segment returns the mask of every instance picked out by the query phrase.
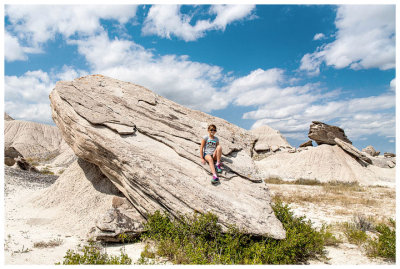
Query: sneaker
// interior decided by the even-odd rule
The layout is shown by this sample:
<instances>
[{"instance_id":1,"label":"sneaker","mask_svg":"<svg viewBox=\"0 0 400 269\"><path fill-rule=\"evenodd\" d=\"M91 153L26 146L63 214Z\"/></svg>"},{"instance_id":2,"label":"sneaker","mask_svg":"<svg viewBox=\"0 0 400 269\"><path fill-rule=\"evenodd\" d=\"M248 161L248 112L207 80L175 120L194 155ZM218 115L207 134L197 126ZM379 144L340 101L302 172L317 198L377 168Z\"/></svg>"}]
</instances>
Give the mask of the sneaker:
<instances>
[{"instance_id":1,"label":"sneaker","mask_svg":"<svg viewBox=\"0 0 400 269\"><path fill-rule=\"evenodd\" d=\"M219 164L215 166L216 170L216 172L221 173L222 171L221 164Z\"/></svg>"},{"instance_id":2,"label":"sneaker","mask_svg":"<svg viewBox=\"0 0 400 269\"><path fill-rule=\"evenodd\" d=\"M211 180L211 183L214 184L218 183L219 182L219 178L214 176L213 176Z\"/></svg>"}]
</instances>

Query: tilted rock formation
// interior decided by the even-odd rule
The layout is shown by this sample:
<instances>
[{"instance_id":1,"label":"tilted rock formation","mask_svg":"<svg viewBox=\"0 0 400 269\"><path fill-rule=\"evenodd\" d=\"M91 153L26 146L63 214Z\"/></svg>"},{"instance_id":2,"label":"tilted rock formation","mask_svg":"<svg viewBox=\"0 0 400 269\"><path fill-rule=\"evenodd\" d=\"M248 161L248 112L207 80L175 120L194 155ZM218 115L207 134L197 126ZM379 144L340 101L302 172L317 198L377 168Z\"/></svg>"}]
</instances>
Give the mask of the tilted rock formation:
<instances>
[{"instance_id":1,"label":"tilted rock formation","mask_svg":"<svg viewBox=\"0 0 400 269\"><path fill-rule=\"evenodd\" d=\"M257 128L250 131L250 132L256 139L255 145L254 146L254 150L258 153L259 153L272 150L276 151L280 148L291 148L291 146L278 130L276 130L268 126L261 126Z\"/></svg>"},{"instance_id":2,"label":"tilted rock formation","mask_svg":"<svg viewBox=\"0 0 400 269\"><path fill-rule=\"evenodd\" d=\"M335 145L336 143L334 138L338 138L348 143L352 144L352 143L347 137L344 132L344 130L336 126L329 125L318 121L312 121L308 135L309 138L315 141L318 145L324 144Z\"/></svg>"},{"instance_id":3,"label":"tilted rock formation","mask_svg":"<svg viewBox=\"0 0 400 269\"><path fill-rule=\"evenodd\" d=\"M370 164L372 164L372 161L370 157L369 157L364 153L360 151L355 147L351 144L347 143L344 141L338 138L334 138L334 142L344 150L353 156L366 162Z\"/></svg>"},{"instance_id":4,"label":"tilted rock formation","mask_svg":"<svg viewBox=\"0 0 400 269\"><path fill-rule=\"evenodd\" d=\"M164 210L173 215L197 212L213 212L218 216L221 224L225 228L230 224L235 224L253 234L265 234L278 239L285 239L285 232L282 225L276 218L270 204L269 192L266 185L258 176L258 172L251 157L252 147L254 139L248 132L226 121L198 111L191 110L164 98L140 86L98 75L84 77L70 82L58 82L50 95L53 119L61 131L65 140L79 157L97 165L102 171L129 200L143 217L156 210ZM216 186L211 185L208 167L200 164L199 150L201 138L206 134L206 127L213 122L218 128L217 135L223 148L223 161L225 172L221 177L221 184Z\"/></svg>"}]
</instances>

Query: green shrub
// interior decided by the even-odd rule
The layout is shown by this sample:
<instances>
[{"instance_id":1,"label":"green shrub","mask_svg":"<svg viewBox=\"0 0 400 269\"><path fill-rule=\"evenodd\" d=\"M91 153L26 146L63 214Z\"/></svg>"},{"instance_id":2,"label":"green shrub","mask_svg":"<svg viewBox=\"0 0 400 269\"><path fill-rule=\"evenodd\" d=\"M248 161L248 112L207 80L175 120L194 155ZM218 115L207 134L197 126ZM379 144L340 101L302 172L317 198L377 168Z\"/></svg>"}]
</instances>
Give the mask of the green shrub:
<instances>
[{"instance_id":1,"label":"green shrub","mask_svg":"<svg viewBox=\"0 0 400 269\"><path fill-rule=\"evenodd\" d=\"M356 224L347 222L343 224L344 232L345 235L348 241L353 244L360 245L364 244L367 241L368 237L367 233L363 230L361 230Z\"/></svg>"},{"instance_id":2,"label":"green shrub","mask_svg":"<svg viewBox=\"0 0 400 269\"><path fill-rule=\"evenodd\" d=\"M378 233L378 238L374 239L368 239L367 254L372 257L382 257L395 262L396 260L396 233L395 229L396 225L395 220L389 219L390 224L388 225L382 223L375 226L375 229Z\"/></svg>"},{"instance_id":3,"label":"green shrub","mask_svg":"<svg viewBox=\"0 0 400 269\"><path fill-rule=\"evenodd\" d=\"M120 264L131 264L132 261L122 250L120 256L116 256L110 255L110 256L106 253L104 251L100 246L96 246L94 242L89 242L89 244L80 249L81 254L70 249L64 257L63 265L89 264L113 264L111 265ZM59 264L61 263L56 263Z\"/></svg>"},{"instance_id":4,"label":"green shrub","mask_svg":"<svg viewBox=\"0 0 400 269\"><path fill-rule=\"evenodd\" d=\"M165 214L157 212L149 216L146 226L147 232L143 235L143 239L151 239L155 241L155 252L151 252L147 246L146 253L142 253L142 262L147 260L143 258L152 258L156 255L166 257L176 264L301 264L311 258L324 257L324 243L335 244L336 240L330 232L324 227L320 230L313 229L310 221L306 221L303 216L299 218L294 216L288 205L284 205L279 201L272 206L277 217L282 223L288 236L285 240L277 240L263 236L251 236L233 226L229 227L227 232L223 233L217 217L211 213L181 216L175 219L171 219Z\"/></svg>"}]
</instances>

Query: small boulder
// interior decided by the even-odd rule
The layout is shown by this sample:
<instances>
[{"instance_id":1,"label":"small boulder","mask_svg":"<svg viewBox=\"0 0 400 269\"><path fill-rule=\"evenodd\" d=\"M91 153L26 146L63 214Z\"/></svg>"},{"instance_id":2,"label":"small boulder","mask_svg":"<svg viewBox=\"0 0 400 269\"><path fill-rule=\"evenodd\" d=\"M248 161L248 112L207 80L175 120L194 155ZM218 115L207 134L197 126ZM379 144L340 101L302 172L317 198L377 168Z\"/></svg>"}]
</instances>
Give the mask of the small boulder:
<instances>
[{"instance_id":1,"label":"small boulder","mask_svg":"<svg viewBox=\"0 0 400 269\"><path fill-rule=\"evenodd\" d=\"M384 155L385 158L394 157L396 157L396 154L387 152L385 152Z\"/></svg>"},{"instance_id":2,"label":"small boulder","mask_svg":"<svg viewBox=\"0 0 400 269\"><path fill-rule=\"evenodd\" d=\"M303 143L298 147L304 147L313 146L312 141L313 140L309 140L309 141Z\"/></svg>"},{"instance_id":3,"label":"small boulder","mask_svg":"<svg viewBox=\"0 0 400 269\"><path fill-rule=\"evenodd\" d=\"M92 228L88 235L89 238L92 238L97 241L108 242L122 242L126 239L130 239L137 238L144 230L143 224L146 220L135 210L126 198L115 196L112 201L112 208L98 218L96 222L96 226ZM126 236L128 238L123 238Z\"/></svg>"},{"instance_id":4,"label":"small boulder","mask_svg":"<svg viewBox=\"0 0 400 269\"><path fill-rule=\"evenodd\" d=\"M323 144L336 145L335 138L337 138L349 144L353 144L352 143L347 137L344 132L344 130L336 126L329 125L318 121L313 121L311 125L309 130L308 137L313 140L319 145Z\"/></svg>"},{"instance_id":5,"label":"small boulder","mask_svg":"<svg viewBox=\"0 0 400 269\"><path fill-rule=\"evenodd\" d=\"M17 157L15 160L19 168L22 170L33 172L34 172L38 173L39 171L36 167L32 166L26 159L21 157Z\"/></svg>"},{"instance_id":6,"label":"small boulder","mask_svg":"<svg viewBox=\"0 0 400 269\"><path fill-rule=\"evenodd\" d=\"M19 157L23 157L21 153L13 147L7 146L5 147L4 156L4 161L5 165L9 166L13 166L16 162L16 160L15 159Z\"/></svg>"}]
</instances>

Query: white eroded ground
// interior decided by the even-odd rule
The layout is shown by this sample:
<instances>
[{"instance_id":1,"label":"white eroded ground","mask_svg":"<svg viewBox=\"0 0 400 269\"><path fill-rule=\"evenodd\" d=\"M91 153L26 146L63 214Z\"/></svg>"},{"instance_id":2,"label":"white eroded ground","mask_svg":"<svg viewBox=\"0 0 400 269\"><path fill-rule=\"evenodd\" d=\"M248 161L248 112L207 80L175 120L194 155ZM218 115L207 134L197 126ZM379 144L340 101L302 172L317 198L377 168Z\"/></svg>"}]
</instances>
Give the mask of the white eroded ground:
<instances>
[{"instance_id":1,"label":"white eroded ground","mask_svg":"<svg viewBox=\"0 0 400 269\"><path fill-rule=\"evenodd\" d=\"M52 209L38 211L30 201L54 181L49 175L47 179L33 182L26 179L27 173L16 173L6 167L5 178L5 240L4 244L5 254L5 264L36 264L51 265L62 261L68 249L75 249L80 245L85 245L85 240L73 234L67 229L62 229L52 223ZM356 192L351 195L353 203L349 203L346 199L341 200L337 192L318 186L287 185L281 184L268 184L272 195L279 195L286 199L292 199L291 205L296 215L305 215L318 227L324 224L334 224L338 222L352 221L355 213L363 213L367 216L371 215L377 218L395 217L395 194L394 189L384 188L372 188L362 192ZM326 246L328 261L310 261L310 264L356 265L361 264L390 264L380 259L369 259L361 248L355 245L344 242L335 247ZM134 263L140 258L140 254L144 247L143 243L125 245L125 251ZM46 248L38 248L33 245L41 241L48 242L52 240L61 240L62 244L56 247ZM107 254L119 255L121 245L106 246ZM350 193L342 193L345 198Z\"/></svg>"}]
</instances>

